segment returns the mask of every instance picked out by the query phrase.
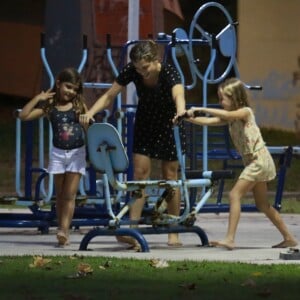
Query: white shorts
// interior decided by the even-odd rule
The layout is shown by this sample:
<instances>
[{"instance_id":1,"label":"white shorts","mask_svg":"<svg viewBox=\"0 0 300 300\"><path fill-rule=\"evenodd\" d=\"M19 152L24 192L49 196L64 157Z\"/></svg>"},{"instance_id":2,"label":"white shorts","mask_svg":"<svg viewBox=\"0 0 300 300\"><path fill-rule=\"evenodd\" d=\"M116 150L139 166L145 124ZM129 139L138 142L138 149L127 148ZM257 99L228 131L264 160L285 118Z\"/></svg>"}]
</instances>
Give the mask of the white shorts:
<instances>
[{"instance_id":1,"label":"white shorts","mask_svg":"<svg viewBox=\"0 0 300 300\"><path fill-rule=\"evenodd\" d=\"M51 151L48 168L48 172L52 174L62 174L67 172L78 173L85 175L86 169L86 147L84 146L75 149L67 150L60 149L53 146Z\"/></svg>"}]
</instances>

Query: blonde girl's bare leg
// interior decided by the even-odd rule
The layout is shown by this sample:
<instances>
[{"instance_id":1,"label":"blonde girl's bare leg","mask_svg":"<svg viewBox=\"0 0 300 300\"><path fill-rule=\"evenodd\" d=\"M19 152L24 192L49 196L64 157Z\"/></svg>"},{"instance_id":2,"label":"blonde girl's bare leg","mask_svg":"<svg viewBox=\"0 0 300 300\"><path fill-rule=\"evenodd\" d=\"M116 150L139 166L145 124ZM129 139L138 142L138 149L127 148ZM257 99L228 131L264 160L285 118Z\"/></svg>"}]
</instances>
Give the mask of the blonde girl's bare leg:
<instances>
[{"instance_id":1,"label":"blonde girl's bare leg","mask_svg":"<svg viewBox=\"0 0 300 300\"><path fill-rule=\"evenodd\" d=\"M268 202L267 195L267 182L259 182L254 186L253 192L257 209L265 214L271 221L283 236L283 241L273 246L275 248L280 248L293 247L297 245L297 242L291 234L278 211Z\"/></svg>"},{"instance_id":2,"label":"blonde girl's bare leg","mask_svg":"<svg viewBox=\"0 0 300 300\"><path fill-rule=\"evenodd\" d=\"M177 180L178 178L178 165L179 167L178 161L162 161L161 167L162 169L162 173L163 179L168 180ZM175 216L179 216L180 212L180 193L179 189L176 189L172 199L168 201L167 206L168 214L174 215ZM179 234L177 233L169 233L168 236L168 245L171 246L175 247L182 246L182 244L179 238Z\"/></svg>"},{"instance_id":3,"label":"blonde girl's bare leg","mask_svg":"<svg viewBox=\"0 0 300 300\"><path fill-rule=\"evenodd\" d=\"M210 241L210 245L219 247L223 247L229 250L235 249L235 237L237 229L238 224L240 219L241 205L241 198L253 187L254 183L243 179L238 179L238 180L229 194L229 206L230 204L229 213L229 217L228 224L227 233L224 239L219 241Z\"/></svg>"}]
</instances>

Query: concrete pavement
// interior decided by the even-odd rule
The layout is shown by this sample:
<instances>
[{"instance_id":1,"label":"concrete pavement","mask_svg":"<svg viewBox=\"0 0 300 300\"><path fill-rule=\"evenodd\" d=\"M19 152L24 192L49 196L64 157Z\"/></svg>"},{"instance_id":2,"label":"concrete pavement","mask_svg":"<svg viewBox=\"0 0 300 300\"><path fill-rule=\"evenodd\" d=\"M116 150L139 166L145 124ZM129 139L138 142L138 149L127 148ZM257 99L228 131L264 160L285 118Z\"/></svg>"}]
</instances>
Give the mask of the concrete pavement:
<instances>
[{"instance_id":1,"label":"concrete pavement","mask_svg":"<svg viewBox=\"0 0 300 300\"><path fill-rule=\"evenodd\" d=\"M280 263L285 264L293 263L300 264L300 259L281 259L286 256L290 257L288 249L274 249L270 246L279 243L282 239L280 234L267 218L262 213L242 213L236 239L237 248L231 251L220 248L202 247L199 237L193 233L184 233L180 234L183 243L183 247L177 248L168 247L166 243L167 239L167 234L151 235L144 235L149 245L150 252L144 253L139 253L126 249L125 245L116 242L115 237L111 236L98 236L92 239L86 251L79 251L79 245L86 232L92 228L83 227L76 231L71 232L70 240L71 244L64 248L59 248L55 247L56 241L55 232L55 228L51 228L49 234L41 234L36 228L0 228L0 256L37 255L49 256L56 255L65 255L100 256L126 258L151 259L155 258L167 260L219 261L254 263L259 264L276 264ZM228 213L215 214L211 213L200 213L197 218L196 225L200 226L206 233L210 240L220 239L224 237L227 226ZM281 214L290 230L298 241L300 241L300 215L292 214ZM298 250L300 246L296 246L296 251Z\"/></svg>"}]
</instances>

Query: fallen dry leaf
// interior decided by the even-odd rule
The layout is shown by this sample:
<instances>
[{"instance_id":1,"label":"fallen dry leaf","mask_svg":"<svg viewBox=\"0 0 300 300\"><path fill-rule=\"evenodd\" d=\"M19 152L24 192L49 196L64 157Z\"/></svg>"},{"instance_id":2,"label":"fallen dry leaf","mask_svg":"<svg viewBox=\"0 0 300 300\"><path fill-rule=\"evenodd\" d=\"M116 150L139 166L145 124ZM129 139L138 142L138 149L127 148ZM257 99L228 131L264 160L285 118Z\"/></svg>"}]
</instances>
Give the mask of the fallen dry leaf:
<instances>
[{"instance_id":1,"label":"fallen dry leaf","mask_svg":"<svg viewBox=\"0 0 300 300\"><path fill-rule=\"evenodd\" d=\"M169 267L169 265L167 261L159 259L154 259L150 260L150 266L154 267L155 268L165 268Z\"/></svg>"},{"instance_id":2,"label":"fallen dry leaf","mask_svg":"<svg viewBox=\"0 0 300 300\"><path fill-rule=\"evenodd\" d=\"M112 261L106 261L104 264L99 266L99 269L105 270L111 267L112 265Z\"/></svg>"},{"instance_id":3,"label":"fallen dry leaf","mask_svg":"<svg viewBox=\"0 0 300 300\"><path fill-rule=\"evenodd\" d=\"M81 255L78 255L76 252L74 255L70 256L71 261L72 260L78 259L82 259L85 257Z\"/></svg>"},{"instance_id":4,"label":"fallen dry leaf","mask_svg":"<svg viewBox=\"0 0 300 300\"><path fill-rule=\"evenodd\" d=\"M245 280L241 285L241 286L256 287L256 283L253 279L249 278Z\"/></svg>"},{"instance_id":5,"label":"fallen dry leaf","mask_svg":"<svg viewBox=\"0 0 300 300\"><path fill-rule=\"evenodd\" d=\"M28 266L31 268L39 268L43 267L52 261L51 259L46 259L41 256L36 256L34 257L33 258L33 263Z\"/></svg>"},{"instance_id":6,"label":"fallen dry leaf","mask_svg":"<svg viewBox=\"0 0 300 300\"><path fill-rule=\"evenodd\" d=\"M77 273L70 275L67 276L68 279L78 279L88 276L86 275L90 275L94 272L93 271L92 267L88 264L84 263L80 263L77 267Z\"/></svg>"},{"instance_id":7,"label":"fallen dry leaf","mask_svg":"<svg viewBox=\"0 0 300 300\"><path fill-rule=\"evenodd\" d=\"M69 259L72 260L78 259L78 257L74 255L72 256L70 256Z\"/></svg>"},{"instance_id":8,"label":"fallen dry leaf","mask_svg":"<svg viewBox=\"0 0 300 300\"><path fill-rule=\"evenodd\" d=\"M89 264L85 263L80 263L77 267L78 272L81 272L87 274L93 273L93 269L92 268Z\"/></svg>"}]
</instances>

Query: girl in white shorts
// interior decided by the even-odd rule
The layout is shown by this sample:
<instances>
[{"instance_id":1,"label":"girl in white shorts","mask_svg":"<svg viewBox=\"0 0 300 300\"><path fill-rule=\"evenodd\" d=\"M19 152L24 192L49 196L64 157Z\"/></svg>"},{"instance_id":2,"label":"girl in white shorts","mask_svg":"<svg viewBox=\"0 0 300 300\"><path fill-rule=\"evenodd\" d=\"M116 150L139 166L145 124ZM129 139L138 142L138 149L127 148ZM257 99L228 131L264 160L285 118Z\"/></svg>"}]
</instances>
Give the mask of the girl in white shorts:
<instances>
[{"instance_id":1,"label":"girl in white shorts","mask_svg":"<svg viewBox=\"0 0 300 300\"><path fill-rule=\"evenodd\" d=\"M53 131L53 146L50 154L48 172L54 174L54 178L56 198L56 212L58 225L57 238L59 246L64 246L69 244L69 230L73 217L75 206L75 201L80 181L81 176L85 174L86 164L85 136L83 127L79 122L79 115L86 112L87 108L84 102L82 80L77 70L70 68L66 68L60 72L56 80L54 88L41 93L37 95L26 104L19 115L21 120L31 120L45 116L47 116L51 123Z\"/></svg>"},{"instance_id":2,"label":"girl in white shorts","mask_svg":"<svg viewBox=\"0 0 300 300\"><path fill-rule=\"evenodd\" d=\"M85 175L86 169L86 147L84 146L77 148L69 150L65 150L57 148L53 146L51 150L50 158L48 168L48 172L54 174L61 174L67 172L80 173L81 175Z\"/></svg>"}]
</instances>

